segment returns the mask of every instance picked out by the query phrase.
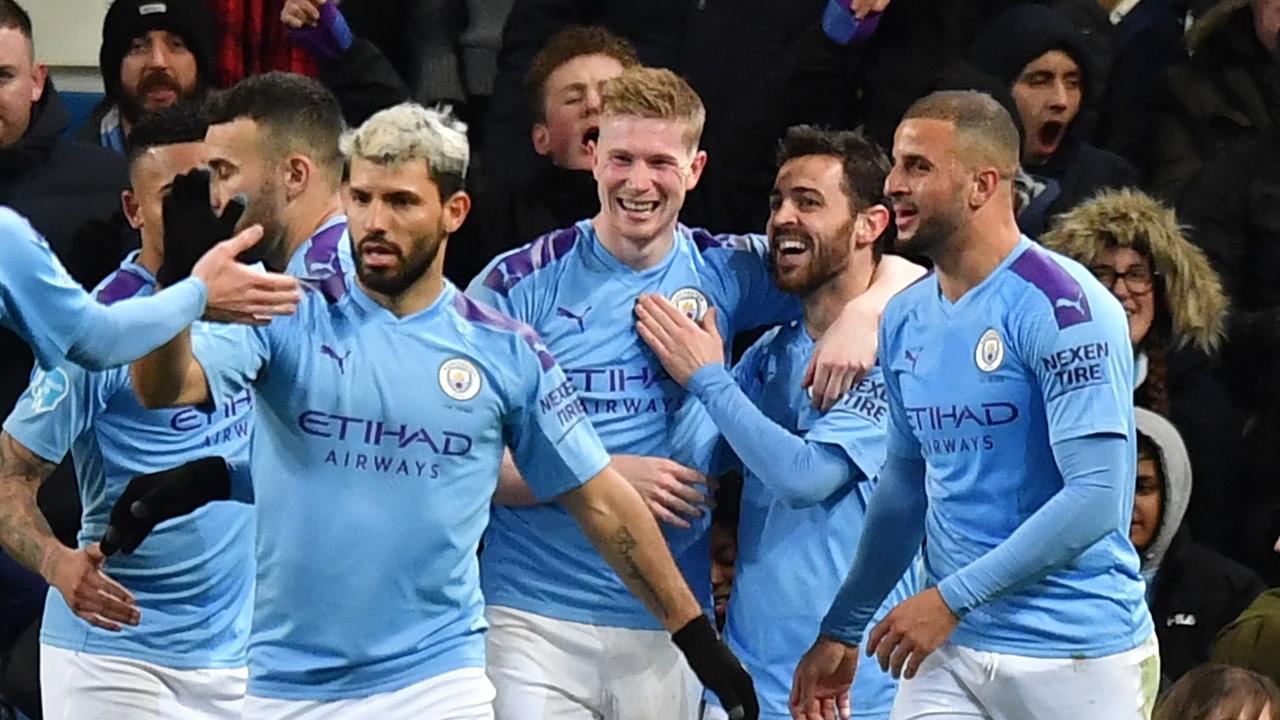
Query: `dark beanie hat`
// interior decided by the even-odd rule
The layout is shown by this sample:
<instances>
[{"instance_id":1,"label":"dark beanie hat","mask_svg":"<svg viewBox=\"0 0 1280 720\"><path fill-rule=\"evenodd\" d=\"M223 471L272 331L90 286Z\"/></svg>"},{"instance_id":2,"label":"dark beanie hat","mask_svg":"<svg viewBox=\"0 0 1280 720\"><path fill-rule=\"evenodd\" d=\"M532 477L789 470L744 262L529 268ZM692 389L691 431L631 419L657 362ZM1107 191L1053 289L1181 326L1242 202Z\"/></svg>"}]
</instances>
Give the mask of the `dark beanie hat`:
<instances>
[{"instance_id":1,"label":"dark beanie hat","mask_svg":"<svg viewBox=\"0 0 1280 720\"><path fill-rule=\"evenodd\" d=\"M1051 8L1034 4L1016 5L999 14L984 27L970 48L969 61L976 68L1011 86L1027 64L1049 51L1060 50L1070 56L1080 67L1085 95L1090 93L1089 79L1093 60L1087 48L1086 40L1065 15Z\"/></svg>"},{"instance_id":2,"label":"dark beanie hat","mask_svg":"<svg viewBox=\"0 0 1280 720\"><path fill-rule=\"evenodd\" d=\"M206 85L210 83L214 69L213 56L213 27L207 0L115 0L107 12L103 27L103 39L98 60L107 98L118 98L122 91L120 80L120 65L136 38L155 30L168 31L181 37L195 57L198 75Z\"/></svg>"}]
</instances>

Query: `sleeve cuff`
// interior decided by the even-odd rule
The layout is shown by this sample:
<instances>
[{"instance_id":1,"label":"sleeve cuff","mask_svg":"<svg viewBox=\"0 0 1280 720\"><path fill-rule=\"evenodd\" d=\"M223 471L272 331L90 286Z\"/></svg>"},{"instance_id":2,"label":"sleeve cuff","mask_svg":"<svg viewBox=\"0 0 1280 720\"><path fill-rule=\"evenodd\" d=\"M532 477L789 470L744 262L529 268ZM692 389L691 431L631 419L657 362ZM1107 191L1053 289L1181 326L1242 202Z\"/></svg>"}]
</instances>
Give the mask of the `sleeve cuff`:
<instances>
[{"instance_id":1,"label":"sleeve cuff","mask_svg":"<svg viewBox=\"0 0 1280 720\"><path fill-rule=\"evenodd\" d=\"M971 610L979 604L978 600L963 586L963 582L954 574L940 581L937 588L943 600L948 607L958 618L962 618Z\"/></svg>"}]
</instances>

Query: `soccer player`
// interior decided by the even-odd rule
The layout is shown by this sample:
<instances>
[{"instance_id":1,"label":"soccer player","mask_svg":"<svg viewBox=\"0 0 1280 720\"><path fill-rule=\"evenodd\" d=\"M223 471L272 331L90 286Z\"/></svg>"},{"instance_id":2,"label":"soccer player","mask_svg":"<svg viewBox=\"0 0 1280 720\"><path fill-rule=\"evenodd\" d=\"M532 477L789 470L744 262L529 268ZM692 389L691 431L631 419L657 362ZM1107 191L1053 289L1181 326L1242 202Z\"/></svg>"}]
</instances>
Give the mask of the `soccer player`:
<instances>
[{"instance_id":1,"label":"soccer player","mask_svg":"<svg viewBox=\"0 0 1280 720\"><path fill-rule=\"evenodd\" d=\"M769 276L767 239L761 236L717 236L677 224L685 194L694 188L708 156L697 148L704 118L703 104L686 82L667 70L632 68L604 84L599 140L592 151L600 213L497 258L470 286L467 293L532 326L562 362L607 450L628 459L624 477L656 488L645 491L657 513L672 522L694 515L692 528L667 532L672 550L705 606L711 607L707 517L696 518L718 433L701 406L665 373L634 329L634 304L642 293L658 293L698 320L715 307L723 338L753 327L800 318L798 300L776 288ZM559 505L496 508L481 561L489 624L489 671L498 688L497 715L502 720L572 717L689 719L696 716L701 690L655 623ZM878 286L853 302L818 346L850 353L874 344L875 324L888 295L909 281L888 261ZM813 384L816 401L835 402L852 383L834 374Z\"/></svg>"},{"instance_id":2,"label":"soccer player","mask_svg":"<svg viewBox=\"0 0 1280 720\"><path fill-rule=\"evenodd\" d=\"M40 368L53 369L66 360L90 369L103 369L129 362L157 348L207 312L222 319L249 322L266 316L292 313L298 302L296 279L261 273L237 263L236 256L252 247L261 237L260 229L250 227L210 249L192 269L189 278L151 297L130 299L108 307L98 304L71 278L43 239L22 216L0 205L0 325L13 331L31 346Z\"/></svg>"},{"instance_id":3,"label":"soccer player","mask_svg":"<svg viewBox=\"0 0 1280 720\"><path fill-rule=\"evenodd\" d=\"M769 332L746 352L732 374L724 367L724 344L715 323L715 310L696 323L658 295L643 296L638 308L639 332L671 377L701 402L744 467L744 482L739 521L738 565L727 615L725 640L754 678L763 719L787 720L792 675L852 563L868 501L883 459L887 410L881 369L875 368L826 414L813 409L800 381L815 344L847 303L867 289L885 243L891 241L889 208L882 189L890 165L882 150L859 133L825 131L803 126L789 129L781 144L768 225L771 267L778 288L803 300L804 317ZM877 666L862 666L854 684L854 717L887 719L897 683ZM916 592L915 571L910 569L893 590L881 613ZM702 720L725 720L724 710L714 703L705 709Z\"/></svg>"},{"instance_id":4,"label":"soccer player","mask_svg":"<svg viewBox=\"0 0 1280 720\"><path fill-rule=\"evenodd\" d=\"M206 409L143 410L133 395L127 366L93 373L66 363L39 371L0 432L0 543L11 556L42 575L50 585L41 634L41 692L45 717L123 717L162 720L177 718L239 718L244 694L252 586L252 508L245 503L215 502L158 529L132 553L105 560L99 544L113 504L134 476L161 471L210 455L247 459L251 400L247 393L224 397ZM101 304L153 295L165 251L161 204L175 177L205 163L203 119L177 107L143 117L133 129L130 151L131 186L122 200L130 224L141 232L142 246L94 291ZM36 492L44 479L70 450L75 460L83 513L78 550L67 549L54 537L36 505Z\"/></svg>"},{"instance_id":5,"label":"soccer player","mask_svg":"<svg viewBox=\"0 0 1280 720\"><path fill-rule=\"evenodd\" d=\"M199 404L254 388L256 424L250 463L258 512L256 589L245 716L257 719L359 717L476 720L492 717L493 688L485 676L484 618L476 553L506 445L529 474L539 499L555 498L572 512L601 551L661 620L697 670L731 707L753 701L750 679L715 634L667 553L655 523L635 491L612 469L569 381L534 331L460 294L441 274L445 246L470 209L463 183L469 155L464 128L439 112L403 104L372 116L343 145L351 165L347 199L355 270L305 296L296 316L261 328L229 328L183 336L133 366L135 382L148 405Z\"/></svg>"},{"instance_id":6,"label":"soccer player","mask_svg":"<svg viewBox=\"0 0 1280 720\"><path fill-rule=\"evenodd\" d=\"M1157 651L1136 553L1127 536L1134 495L1135 449L1132 397L1132 356L1123 309L1087 269L1020 236L1012 211L1011 182L1018 163L1018 134L1007 112L988 96L972 92L941 92L916 101L897 129L886 193L892 198L900 249L932 258L937 272L895 297L884 314L880 349L889 409L887 456L851 572L822 624L820 636L797 668L791 701L795 718L831 717L846 700L863 642L882 667L903 678L893 712L894 719L939 718L1138 720L1149 716L1159 676ZM924 553L930 588L897 605L864 639L868 621L927 537Z\"/></svg>"},{"instance_id":7,"label":"soccer player","mask_svg":"<svg viewBox=\"0 0 1280 720\"><path fill-rule=\"evenodd\" d=\"M212 176L210 183L214 206L221 209L236 196L247 198L247 209L238 226L262 225L265 237L249 256L270 268L302 279L340 276L342 268L350 268L349 243L341 242L347 227L340 192L344 164L338 140L345 127L337 100L321 83L301 75L275 72L249 77L213 97L209 104L209 128L206 139Z\"/></svg>"}]
</instances>

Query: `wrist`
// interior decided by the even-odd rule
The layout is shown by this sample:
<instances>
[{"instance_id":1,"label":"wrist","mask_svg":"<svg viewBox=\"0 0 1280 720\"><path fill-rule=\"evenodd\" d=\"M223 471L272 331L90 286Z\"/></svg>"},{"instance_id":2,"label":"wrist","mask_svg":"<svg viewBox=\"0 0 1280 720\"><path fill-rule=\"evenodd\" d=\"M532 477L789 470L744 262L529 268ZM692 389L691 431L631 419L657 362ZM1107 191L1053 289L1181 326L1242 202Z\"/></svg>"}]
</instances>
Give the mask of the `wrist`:
<instances>
[{"instance_id":1,"label":"wrist","mask_svg":"<svg viewBox=\"0 0 1280 720\"><path fill-rule=\"evenodd\" d=\"M708 363L698 368L690 377L685 388L696 397L703 401L725 382L734 383L733 379L726 367L720 363Z\"/></svg>"},{"instance_id":2,"label":"wrist","mask_svg":"<svg viewBox=\"0 0 1280 720\"><path fill-rule=\"evenodd\" d=\"M48 585L58 587L59 583L58 573L64 558L73 551L57 542L44 543L38 572Z\"/></svg>"}]
</instances>

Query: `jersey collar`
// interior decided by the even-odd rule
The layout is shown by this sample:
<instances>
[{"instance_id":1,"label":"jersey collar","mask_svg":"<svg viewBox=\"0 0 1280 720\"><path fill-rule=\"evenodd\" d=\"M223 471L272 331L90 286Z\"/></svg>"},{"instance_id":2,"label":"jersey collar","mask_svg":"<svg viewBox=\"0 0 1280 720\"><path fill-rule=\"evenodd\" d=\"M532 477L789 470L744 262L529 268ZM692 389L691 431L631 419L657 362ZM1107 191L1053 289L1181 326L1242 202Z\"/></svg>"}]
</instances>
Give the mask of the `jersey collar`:
<instances>
[{"instance_id":1,"label":"jersey collar","mask_svg":"<svg viewBox=\"0 0 1280 720\"><path fill-rule=\"evenodd\" d=\"M577 225L579 232L583 233L589 241L588 246L591 256L615 274L644 278L648 278L662 273L672 264L679 253L682 245L691 241L688 229L678 223L675 229L673 244L668 253L655 265L642 271L637 271L628 266L611 253L603 244L590 219L580 221Z\"/></svg>"}]
</instances>

